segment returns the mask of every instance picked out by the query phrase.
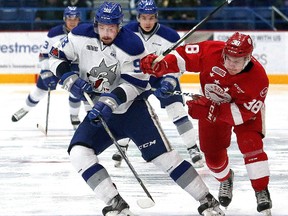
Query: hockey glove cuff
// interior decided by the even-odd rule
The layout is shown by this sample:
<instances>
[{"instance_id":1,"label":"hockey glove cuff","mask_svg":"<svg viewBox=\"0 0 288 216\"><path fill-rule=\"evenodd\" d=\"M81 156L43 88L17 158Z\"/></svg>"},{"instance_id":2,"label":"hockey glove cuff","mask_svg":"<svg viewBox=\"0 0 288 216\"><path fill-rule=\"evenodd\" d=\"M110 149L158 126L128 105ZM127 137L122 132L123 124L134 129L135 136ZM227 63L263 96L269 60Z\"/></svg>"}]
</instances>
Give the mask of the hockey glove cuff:
<instances>
[{"instance_id":1,"label":"hockey glove cuff","mask_svg":"<svg viewBox=\"0 0 288 216\"><path fill-rule=\"evenodd\" d=\"M90 112L89 111L88 117L90 120L92 125L98 127L101 125L101 120L100 122L99 116L101 116L106 123L110 118L113 112L121 103L120 101L115 94L111 93L102 93L99 99L94 106Z\"/></svg>"},{"instance_id":2,"label":"hockey glove cuff","mask_svg":"<svg viewBox=\"0 0 288 216\"><path fill-rule=\"evenodd\" d=\"M80 78L78 74L74 72L68 72L63 75L60 80L60 84L62 85L62 88L72 93L76 98L81 100L86 101L85 97L84 96L84 92L85 92L89 94L93 92L93 88L92 88L91 84L84 80Z\"/></svg>"},{"instance_id":3,"label":"hockey glove cuff","mask_svg":"<svg viewBox=\"0 0 288 216\"><path fill-rule=\"evenodd\" d=\"M41 70L40 75L41 78L43 82L43 84L47 89L50 88L50 90L55 90L57 86L59 80L60 79L56 77L51 71L47 70Z\"/></svg>"},{"instance_id":4,"label":"hockey glove cuff","mask_svg":"<svg viewBox=\"0 0 288 216\"><path fill-rule=\"evenodd\" d=\"M161 87L157 89L154 93L155 96L158 97L163 98L167 98L172 95L177 85L177 79L174 77L169 75L162 78L161 83Z\"/></svg>"}]
</instances>

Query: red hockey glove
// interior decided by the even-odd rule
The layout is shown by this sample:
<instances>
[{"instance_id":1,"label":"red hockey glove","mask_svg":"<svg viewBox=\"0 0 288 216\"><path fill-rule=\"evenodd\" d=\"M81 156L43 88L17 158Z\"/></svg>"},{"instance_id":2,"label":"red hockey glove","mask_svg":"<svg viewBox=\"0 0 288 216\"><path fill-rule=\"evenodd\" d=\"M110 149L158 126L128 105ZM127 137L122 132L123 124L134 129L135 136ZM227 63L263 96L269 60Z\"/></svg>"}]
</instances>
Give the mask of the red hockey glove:
<instances>
[{"instance_id":1,"label":"red hockey glove","mask_svg":"<svg viewBox=\"0 0 288 216\"><path fill-rule=\"evenodd\" d=\"M207 120L211 122L215 122L218 115L219 110L219 106L214 102L210 100L203 96L199 95L193 95L193 100L190 100L185 103L188 105L188 112L191 117L195 119L202 119L206 118Z\"/></svg>"},{"instance_id":2,"label":"red hockey glove","mask_svg":"<svg viewBox=\"0 0 288 216\"><path fill-rule=\"evenodd\" d=\"M161 77L165 74L167 73L168 65L166 61L164 59L158 62L157 61L153 67L152 66L152 65L154 61L158 56L154 54L150 54L141 59L140 64L140 68L143 72L145 74L147 73L157 77Z\"/></svg>"}]
</instances>

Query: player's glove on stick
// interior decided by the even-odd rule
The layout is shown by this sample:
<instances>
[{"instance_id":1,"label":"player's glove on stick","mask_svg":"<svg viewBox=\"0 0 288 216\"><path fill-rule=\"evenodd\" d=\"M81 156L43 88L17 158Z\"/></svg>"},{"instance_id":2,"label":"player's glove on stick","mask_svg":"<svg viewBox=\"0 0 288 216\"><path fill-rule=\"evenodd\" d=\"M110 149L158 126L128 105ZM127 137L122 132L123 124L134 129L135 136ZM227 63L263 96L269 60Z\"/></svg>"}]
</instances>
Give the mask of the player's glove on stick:
<instances>
[{"instance_id":1,"label":"player's glove on stick","mask_svg":"<svg viewBox=\"0 0 288 216\"><path fill-rule=\"evenodd\" d=\"M168 54L165 58L158 62L155 62L153 67L153 63L154 61L158 56L154 54L149 54L140 60L140 68L144 74L150 74L157 77L161 77L165 74L170 73L175 73L179 72L179 69L177 64L177 60L175 56L170 54ZM168 63L169 61L169 65Z\"/></svg>"},{"instance_id":2,"label":"player's glove on stick","mask_svg":"<svg viewBox=\"0 0 288 216\"><path fill-rule=\"evenodd\" d=\"M88 117L90 120L92 125L98 127L101 125L101 120L100 122L99 116L101 116L106 123L110 118L114 110L119 106L120 102L116 95L112 93L102 93L99 99L90 112L89 111Z\"/></svg>"},{"instance_id":3,"label":"player's glove on stick","mask_svg":"<svg viewBox=\"0 0 288 216\"><path fill-rule=\"evenodd\" d=\"M63 75L60 80L60 84L63 85L63 88L70 92L77 98L83 101L86 101L86 98L85 98L83 93L85 92L89 94L93 92L93 88L92 88L91 84L84 80L80 78L78 74L74 72L68 72Z\"/></svg>"},{"instance_id":4,"label":"player's glove on stick","mask_svg":"<svg viewBox=\"0 0 288 216\"><path fill-rule=\"evenodd\" d=\"M161 87L157 89L154 93L154 94L156 97L165 98L169 98L167 97L171 96L177 85L177 79L174 77L169 75L162 78L161 83Z\"/></svg>"},{"instance_id":5,"label":"player's glove on stick","mask_svg":"<svg viewBox=\"0 0 288 216\"><path fill-rule=\"evenodd\" d=\"M59 80L60 79L56 77L51 71L47 70L41 70L40 75L41 78L43 82L43 84L47 89L47 91L49 87L50 89L51 90L55 90L57 86Z\"/></svg>"},{"instance_id":6,"label":"player's glove on stick","mask_svg":"<svg viewBox=\"0 0 288 216\"><path fill-rule=\"evenodd\" d=\"M206 118L209 122L215 122L219 112L219 105L218 105L214 102L201 95L194 95L192 100L187 101L186 103L188 106L188 112L191 117L195 119L202 119Z\"/></svg>"}]
</instances>

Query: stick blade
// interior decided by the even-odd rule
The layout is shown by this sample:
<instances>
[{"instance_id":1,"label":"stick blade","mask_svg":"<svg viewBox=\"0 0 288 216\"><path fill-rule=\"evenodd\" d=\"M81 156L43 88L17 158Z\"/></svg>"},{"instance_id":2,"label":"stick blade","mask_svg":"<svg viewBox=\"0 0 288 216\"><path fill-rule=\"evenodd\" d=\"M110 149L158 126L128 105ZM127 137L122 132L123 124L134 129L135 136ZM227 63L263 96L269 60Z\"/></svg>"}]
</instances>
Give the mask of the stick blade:
<instances>
[{"instance_id":1,"label":"stick blade","mask_svg":"<svg viewBox=\"0 0 288 216\"><path fill-rule=\"evenodd\" d=\"M137 200L137 204L140 208L144 209L153 207L155 204L155 203L152 199L148 198L141 198L143 199L139 199Z\"/></svg>"},{"instance_id":2,"label":"stick blade","mask_svg":"<svg viewBox=\"0 0 288 216\"><path fill-rule=\"evenodd\" d=\"M38 123L36 124L38 125L36 125L39 130L46 136L47 136L47 133L44 127Z\"/></svg>"}]
</instances>

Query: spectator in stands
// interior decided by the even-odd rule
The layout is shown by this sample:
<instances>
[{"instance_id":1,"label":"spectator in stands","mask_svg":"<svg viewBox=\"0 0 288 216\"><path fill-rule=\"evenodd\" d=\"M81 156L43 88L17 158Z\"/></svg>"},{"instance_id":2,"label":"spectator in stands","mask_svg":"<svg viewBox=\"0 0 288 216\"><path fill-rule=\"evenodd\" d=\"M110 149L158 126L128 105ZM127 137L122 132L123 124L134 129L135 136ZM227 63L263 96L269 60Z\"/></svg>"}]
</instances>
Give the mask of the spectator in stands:
<instances>
[{"instance_id":1,"label":"spectator in stands","mask_svg":"<svg viewBox=\"0 0 288 216\"><path fill-rule=\"evenodd\" d=\"M192 29L190 28L194 25L192 24L188 24L189 20L195 20L196 15L196 11L192 10L186 10L183 8L195 7L199 5L200 1L198 0L164 0L163 2L162 0L163 7L171 8L175 8L176 10L177 11L171 10L163 11L162 13L164 19L171 20L171 21L175 20L188 21L183 23L178 23L174 25L172 23L171 27L175 28L173 29L183 30ZM180 6L182 10L177 10Z\"/></svg>"},{"instance_id":2,"label":"spectator in stands","mask_svg":"<svg viewBox=\"0 0 288 216\"><path fill-rule=\"evenodd\" d=\"M48 30L52 28L54 26L62 22L63 14L62 9L60 10L55 10L55 8L59 7L63 7L63 6L60 0L45 0L44 2L43 0L41 7L49 8L48 10L46 9L40 9L37 11L35 19L36 23L38 22L36 21L47 21L47 23L37 23L39 24L34 26L36 26L35 29L40 30ZM59 20L59 22L58 22L54 20Z\"/></svg>"}]
</instances>

